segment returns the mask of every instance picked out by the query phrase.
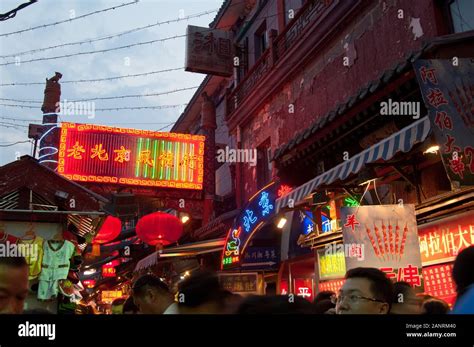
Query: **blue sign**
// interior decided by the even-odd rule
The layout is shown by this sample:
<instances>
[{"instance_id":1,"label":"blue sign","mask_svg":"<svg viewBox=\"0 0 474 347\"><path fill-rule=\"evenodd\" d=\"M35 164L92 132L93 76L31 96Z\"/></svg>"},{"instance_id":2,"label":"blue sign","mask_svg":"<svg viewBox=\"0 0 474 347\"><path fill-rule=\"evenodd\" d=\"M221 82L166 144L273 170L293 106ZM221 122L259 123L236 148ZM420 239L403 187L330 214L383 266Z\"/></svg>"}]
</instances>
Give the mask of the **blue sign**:
<instances>
[{"instance_id":1,"label":"blue sign","mask_svg":"<svg viewBox=\"0 0 474 347\"><path fill-rule=\"evenodd\" d=\"M265 222L273 217L275 213L274 207L278 189L281 185L272 182L254 195L242 209L242 211L236 218L232 229L229 231L222 260L222 267L225 268L233 266L238 266L242 260L242 254L244 253L246 245L254 232Z\"/></svg>"}]
</instances>

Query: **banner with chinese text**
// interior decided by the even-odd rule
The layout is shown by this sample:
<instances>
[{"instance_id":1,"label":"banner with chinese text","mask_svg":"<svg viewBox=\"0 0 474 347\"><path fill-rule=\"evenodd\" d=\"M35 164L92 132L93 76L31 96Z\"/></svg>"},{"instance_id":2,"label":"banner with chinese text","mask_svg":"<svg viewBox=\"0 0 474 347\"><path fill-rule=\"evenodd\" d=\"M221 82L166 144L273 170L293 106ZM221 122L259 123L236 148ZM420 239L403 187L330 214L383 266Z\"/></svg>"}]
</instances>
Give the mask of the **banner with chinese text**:
<instances>
[{"instance_id":1,"label":"banner with chinese text","mask_svg":"<svg viewBox=\"0 0 474 347\"><path fill-rule=\"evenodd\" d=\"M385 205L346 207L341 207L341 220L343 224L343 237L347 270L358 267L375 267L383 271L394 281L404 281L409 283L418 291L423 291L422 274L422 267L414 205L410 204L403 205ZM355 248L360 248L362 252L362 257L356 252L347 252Z\"/></svg>"},{"instance_id":2,"label":"banner with chinese text","mask_svg":"<svg viewBox=\"0 0 474 347\"><path fill-rule=\"evenodd\" d=\"M346 272L345 259L344 254L344 250L340 249L335 252L329 252L323 249L317 251L318 258L319 278L320 280L335 279L343 278Z\"/></svg>"},{"instance_id":3,"label":"banner with chinese text","mask_svg":"<svg viewBox=\"0 0 474 347\"><path fill-rule=\"evenodd\" d=\"M58 173L74 181L133 185L176 188L181 189L202 189L204 146L205 137L200 135L169 133L86 124L62 123L59 148Z\"/></svg>"},{"instance_id":4,"label":"banner with chinese text","mask_svg":"<svg viewBox=\"0 0 474 347\"><path fill-rule=\"evenodd\" d=\"M425 104L429 111L429 115L436 140L439 146L445 168L451 182L458 182L462 186L474 185L474 110L473 106L474 98L474 59L456 59L458 65L454 65L454 60L419 60L413 63Z\"/></svg>"},{"instance_id":5,"label":"banner with chinese text","mask_svg":"<svg viewBox=\"0 0 474 347\"><path fill-rule=\"evenodd\" d=\"M419 235L420 249L422 262L424 266L453 261L459 252L470 245L474 245L474 211L470 211L460 215L456 215L442 220L432 222L419 226Z\"/></svg>"}]
</instances>

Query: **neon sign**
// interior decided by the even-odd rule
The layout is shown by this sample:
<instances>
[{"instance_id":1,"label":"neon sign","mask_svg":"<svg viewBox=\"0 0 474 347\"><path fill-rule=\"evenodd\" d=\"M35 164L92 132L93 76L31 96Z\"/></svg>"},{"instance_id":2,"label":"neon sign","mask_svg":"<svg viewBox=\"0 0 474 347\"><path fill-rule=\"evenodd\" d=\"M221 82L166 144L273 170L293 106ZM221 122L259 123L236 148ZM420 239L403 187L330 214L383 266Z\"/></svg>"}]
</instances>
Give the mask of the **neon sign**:
<instances>
[{"instance_id":1,"label":"neon sign","mask_svg":"<svg viewBox=\"0 0 474 347\"><path fill-rule=\"evenodd\" d=\"M203 176L204 136L187 134L168 133L85 124L62 123L59 150L58 172L67 178L76 181L120 184L188 189L202 189Z\"/></svg>"},{"instance_id":2,"label":"neon sign","mask_svg":"<svg viewBox=\"0 0 474 347\"><path fill-rule=\"evenodd\" d=\"M221 265L223 269L237 266L242 259L241 257L247 245L252 236L268 219L272 218L275 212L274 205L278 192L279 185L273 182L260 190L253 196L249 200L235 220L234 226L229 231L227 238L225 247L223 252Z\"/></svg>"}]
</instances>

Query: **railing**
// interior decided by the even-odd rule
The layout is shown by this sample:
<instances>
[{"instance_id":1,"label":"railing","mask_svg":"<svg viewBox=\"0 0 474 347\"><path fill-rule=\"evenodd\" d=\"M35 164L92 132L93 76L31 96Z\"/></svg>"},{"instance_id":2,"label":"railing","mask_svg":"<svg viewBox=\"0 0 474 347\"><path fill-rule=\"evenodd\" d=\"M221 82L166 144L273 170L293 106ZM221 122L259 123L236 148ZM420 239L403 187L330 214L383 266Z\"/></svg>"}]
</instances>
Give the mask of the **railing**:
<instances>
[{"instance_id":1,"label":"railing","mask_svg":"<svg viewBox=\"0 0 474 347\"><path fill-rule=\"evenodd\" d=\"M278 36L270 35L270 42L269 47L262 55L247 73L244 78L237 86L227 97L227 115L228 117L240 106L247 96L251 93L255 86L267 73L295 44L310 25L322 18L334 0L310 0L304 5L292 20Z\"/></svg>"}]
</instances>

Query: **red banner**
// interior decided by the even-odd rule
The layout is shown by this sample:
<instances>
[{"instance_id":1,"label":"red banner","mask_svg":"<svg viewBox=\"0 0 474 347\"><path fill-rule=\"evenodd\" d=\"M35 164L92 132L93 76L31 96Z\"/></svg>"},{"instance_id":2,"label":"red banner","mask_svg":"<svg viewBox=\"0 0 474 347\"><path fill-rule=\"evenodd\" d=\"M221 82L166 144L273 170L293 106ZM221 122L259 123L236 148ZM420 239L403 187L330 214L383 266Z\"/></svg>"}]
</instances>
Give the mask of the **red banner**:
<instances>
[{"instance_id":1,"label":"red banner","mask_svg":"<svg viewBox=\"0 0 474 347\"><path fill-rule=\"evenodd\" d=\"M466 213L439 221L434 222L419 226L419 239L422 262L424 266L453 261L459 252L465 248L474 244L474 210Z\"/></svg>"},{"instance_id":2,"label":"red banner","mask_svg":"<svg viewBox=\"0 0 474 347\"><path fill-rule=\"evenodd\" d=\"M343 279L340 279L336 280L332 280L321 282L319 284L319 291L331 291L337 293L342 286L345 280Z\"/></svg>"},{"instance_id":3,"label":"red banner","mask_svg":"<svg viewBox=\"0 0 474 347\"><path fill-rule=\"evenodd\" d=\"M451 276L452 272L453 264L443 264L423 268L423 275L425 283L425 292L428 294L445 301L452 306L454 304L456 295L455 286Z\"/></svg>"}]
</instances>

